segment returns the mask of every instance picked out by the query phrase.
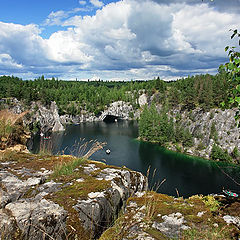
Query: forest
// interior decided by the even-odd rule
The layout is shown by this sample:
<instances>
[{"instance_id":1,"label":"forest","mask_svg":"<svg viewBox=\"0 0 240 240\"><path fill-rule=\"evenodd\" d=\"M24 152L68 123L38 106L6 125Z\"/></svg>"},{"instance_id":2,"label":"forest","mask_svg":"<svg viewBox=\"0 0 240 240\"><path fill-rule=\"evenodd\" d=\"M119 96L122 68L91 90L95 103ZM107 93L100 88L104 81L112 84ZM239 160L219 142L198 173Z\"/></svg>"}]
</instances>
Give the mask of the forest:
<instances>
[{"instance_id":1,"label":"forest","mask_svg":"<svg viewBox=\"0 0 240 240\"><path fill-rule=\"evenodd\" d=\"M220 107L220 103L227 100L229 85L228 77L224 71L213 76L208 74L189 77L169 82L165 82L158 77L154 80L144 81L115 82L107 81L91 81L87 82L79 81L69 81L59 80L54 78L50 79L46 79L42 76L33 80L25 80L12 76L0 76L0 99L14 97L22 101L28 106L33 101L40 101L46 106L50 105L51 101L56 101L59 108L59 114L65 114L78 115L83 111L92 112L96 115L100 113L106 106L115 101L121 100L131 103L135 109L139 107L137 100L140 95L145 92L150 97L154 95L152 101L158 103L172 107L179 105L186 109L192 109L199 107L208 110L214 107Z\"/></svg>"},{"instance_id":2,"label":"forest","mask_svg":"<svg viewBox=\"0 0 240 240\"><path fill-rule=\"evenodd\" d=\"M4 76L0 77L0 99L6 99L14 97L23 102L26 106L30 106L32 101L41 101L42 104L48 107L52 100L56 102L58 106L60 115L66 114L75 115L91 112L97 115L103 111L106 106L115 101L121 100L131 103L135 109L140 108L138 101L139 96L144 93L147 95L149 104L143 108L139 121L139 137L144 140L157 143L165 147L168 143L177 145L179 142L184 148L193 146L193 137L187 128L181 127L181 121L179 121L168 114L170 110L179 107L183 110L192 110L198 107L204 111L208 111L212 108L228 108L228 92L231 88L228 74L224 70L213 76L208 74L204 75L191 76L174 81L166 82L158 78L147 81L114 82L100 81L67 81L55 79L45 79L43 76L33 80L23 80L13 76ZM228 160L230 157L215 146L213 154L213 158ZM162 106L161 108L156 106Z\"/></svg>"}]
</instances>

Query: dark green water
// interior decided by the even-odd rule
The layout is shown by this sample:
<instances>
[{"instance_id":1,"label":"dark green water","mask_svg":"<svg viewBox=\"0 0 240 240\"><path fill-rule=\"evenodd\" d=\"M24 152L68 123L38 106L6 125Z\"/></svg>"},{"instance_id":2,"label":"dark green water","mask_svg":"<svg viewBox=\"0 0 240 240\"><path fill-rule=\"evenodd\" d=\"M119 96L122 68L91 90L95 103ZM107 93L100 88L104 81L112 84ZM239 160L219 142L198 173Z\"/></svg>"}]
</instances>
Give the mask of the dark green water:
<instances>
[{"instance_id":1,"label":"dark green water","mask_svg":"<svg viewBox=\"0 0 240 240\"><path fill-rule=\"evenodd\" d=\"M95 140L107 142L107 146L90 157L95 160L105 161L108 164L119 166L125 166L131 169L139 171L145 174L147 173L147 169L151 166L150 182L151 186L160 181L167 179L158 190L158 192L176 196L176 188L180 195L186 197L196 194L220 193L223 187L229 189L240 191L240 187L231 180L226 174L228 174L240 183L240 168L236 168L225 164L220 165L220 168L213 162L197 158L190 157L185 155L165 150L153 144L137 141L138 131L137 123L130 121L121 121L112 123L99 122L95 123L83 123L79 125L74 125L68 126L65 132L51 135L51 140L45 140L45 145L52 144L53 153L58 153L64 151L65 154L74 154L74 144L84 137L86 141ZM34 152L38 150L40 139L38 136L34 141ZM104 151L109 148L112 154L108 155ZM153 179L152 175L155 168L156 173ZM222 170L226 173L224 174Z\"/></svg>"}]
</instances>

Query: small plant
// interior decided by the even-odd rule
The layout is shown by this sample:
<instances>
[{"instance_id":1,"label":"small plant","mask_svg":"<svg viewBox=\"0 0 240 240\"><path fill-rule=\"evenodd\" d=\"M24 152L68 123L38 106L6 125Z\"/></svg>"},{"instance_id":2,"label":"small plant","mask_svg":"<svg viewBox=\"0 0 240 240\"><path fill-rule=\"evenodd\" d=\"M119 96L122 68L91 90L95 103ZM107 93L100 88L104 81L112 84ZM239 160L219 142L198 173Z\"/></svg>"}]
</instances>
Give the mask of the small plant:
<instances>
[{"instance_id":1,"label":"small plant","mask_svg":"<svg viewBox=\"0 0 240 240\"><path fill-rule=\"evenodd\" d=\"M40 143L40 147L39 152L38 154L43 156L44 155L52 155L52 141L49 139L41 139Z\"/></svg>"},{"instance_id":2,"label":"small plant","mask_svg":"<svg viewBox=\"0 0 240 240\"><path fill-rule=\"evenodd\" d=\"M204 196L203 199L202 199L206 206L209 207L210 210L213 211L217 211L219 209L220 205L220 203L216 200L215 199L213 196L207 195L209 196Z\"/></svg>"},{"instance_id":3,"label":"small plant","mask_svg":"<svg viewBox=\"0 0 240 240\"><path fill-rule=\"evenodd\" d=\"M182 151L182 147L180 145L176 144L175 147L176 147L176 151L181 153Z\"/></svg>"},{"instance_id":4,"label":"small plant","mask_svg":"<svg viewBox=\"0 0 240 240\"><path fill-rule=\"evenodd\" d=\"M95 140L95 141L92 140L88 142L85 142L85 139L80 139L80 141L79 142L74 144L74 151L71 152L71 154L77 156L77 158L73 157L71 161L66 162L62 162L58 164L54 167L54 171L53 176L56 177L64 175L71 175L77 167L83 163L85 159L87 159L94 154L94 153L103 148L106 143L104 142L99 142Z\"/></svg>"},{"instance_id":5,"label":"small plant","mask_svg":"<svg viewBox=\"0 0 240 240\"><path fill-rule=\"evenodd\" d=\"M210 119L213 119L214 117L214 112L212 110L210 114Z\"/></svg>"},{"instance_id":6,"label":"small plant","mask_svg":"<svg viewBox=\"0 0 240 240\"><path fill-rule=\"evenodd\" d=\"M151 184L152 186L150 190L147 190L144 196L145 217L145 220L150 223L153 217L156 212L156 205L157 205L155 192L157 192L160 187L166 180L167 179L163 179L161 182L157 182L159 183L153 185L153 180L155 176L156 172L156 170L155 168L152 175L152 179ZM150 165L147 171L147 179L149 180L150 173L150 169L151 167Z\"/></svg>"},{"instance_id":7,"label":"small plant","mask_svg":"<svg viewBox=\"0 0 240 240\"><path fill-rule=\"evenodd\" d=\"M74 142L76 143L71 147L70 151L71 155L78 156L76 157L83 158L88 158L90 157L96 152L103 148L106 144L106 142L100 142L96 140L94 140L86 141L84 137L83 139L80 138L78 142Z\"/></svg>"},{"instance_id":8,"label":"small plant","mask_svg":"<svg viewBox=\"0 0 240 240\"><path fill-rule=\"evenodd\" d=\"M216 227L212 226L211 229L207 228L200 229L192 228L188 230L183 231L181 238L183 240L209 240L209 239L213 240L226 239L224 240L231 239L224 229L225 228L220 227Z\"/></svg>"},{"instance_id":9,"label":"small plant","mask_svg":"<svg viewBox=\"0 0 240 240\"><path fill-rule=\"evenodd\" d=\"M134 114L135 113L131 112L130 111L129 116L132 120L134 118Z\"/></svg>"},{"instance_id":10,"label":"small plant","mask_svg":"<svg viewBox=\"0 0 240 240\"><path fill-rule=\"evenodd\" d=\"M73 157L73 160L69 162L67 162L61 163L57 165L54 167L54 171L53 176L56 177L66 175L71 175L73 173L74 169L75 169L81 164L85 161L84 160L83 158L78 158L74 159Z\"/></svg>"}]
</instances>

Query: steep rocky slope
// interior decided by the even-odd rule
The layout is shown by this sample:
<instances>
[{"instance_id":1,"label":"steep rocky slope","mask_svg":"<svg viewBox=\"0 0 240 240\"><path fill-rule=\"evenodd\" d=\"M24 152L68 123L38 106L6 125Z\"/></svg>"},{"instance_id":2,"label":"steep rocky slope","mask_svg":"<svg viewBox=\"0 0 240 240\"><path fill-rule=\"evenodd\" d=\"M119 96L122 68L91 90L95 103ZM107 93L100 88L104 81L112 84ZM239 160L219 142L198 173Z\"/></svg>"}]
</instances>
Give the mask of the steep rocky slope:
<instances>
[{"instance_id":1,"label":"steep rocky slope","mask_svg":"<svg viewBox=\"0 0 240 240\"><path fill-rule=\"evenodd\" d=\"M140 115L140 110L134 110L131 104L121 101L114 102L107 106L106 106L104 111L98 116L96 116L92 113L84 112L80 115L75 116L71 115L65 115L59 116L58 108L55 102L51 102L51 105L48 107L44 106L39 102L32 102L30 106L24 106L19 100L12 98L10 104L6 104L5 107L10 110L15 114L19 114L27 110L28 110L28 114L23 118L25 125L29 126L34 130L39 130L44 133L51 131L56 132L65 130L64 126L67 124L78 124L84 122L103 121L107 115L111 115L123 119L137 119Z\"/></svg>"},{"instance_id":2,"label":"steep rocky slope","mask_svg":"<svg viewBox=\"0 0 240 240\"><path fill-rule=\"evenodd\" d=\"M184 128L188 128L193 137L194 142L193 147L189 148L181 149L184 151L192 155L199 156L206 158L210 158L212 148L214 144L219 146L230 154L232 154L234 148L240 150L240 134L239 129L235 120L235 116L237 109L228 109L224 110L218 109L212 109L209 111L204 111L199 108L189 111L185 110L183 111L179 108L175 108L169 112L169 115L173 116L175 121L178 121ZM170 150L171 149L177 150L174 146L169 146Z\"/></svg>"}]
</instances>

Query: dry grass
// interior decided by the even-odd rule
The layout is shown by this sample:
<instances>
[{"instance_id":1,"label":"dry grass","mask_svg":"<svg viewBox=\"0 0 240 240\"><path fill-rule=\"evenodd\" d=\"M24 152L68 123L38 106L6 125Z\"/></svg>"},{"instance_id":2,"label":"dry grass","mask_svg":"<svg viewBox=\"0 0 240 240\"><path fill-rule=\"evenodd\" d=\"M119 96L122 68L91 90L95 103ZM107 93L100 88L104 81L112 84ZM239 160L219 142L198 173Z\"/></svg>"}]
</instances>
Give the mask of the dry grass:
<instances>
[{"instance_id":1,"label":"dry grass","mask_svg":"<svg viewBox=\"0 0 240 240\"><path fill-rule=\"evenodd\" d=\"M87 158L87 159L91 157L94 153L102 149L106 144L106 142L100 142L96 140L94 140L86 141L85 138L80 138L71 148L70 150L70 154L76 156L80 158Z\"/></svg>"},{"instance_id":2,"label":"dry grass","mask_svg":"<svg viewBox=\"0 0 240 240\"><path fill-rule=\"evenodd\" d=\"M28 112L28 111L23 112L20 114L15 114L6 109L2 110L0 112L0 120L4 120L2 121L7 122L12 126L19 120L23 118Z\"/></svg>"},{"instance_id":3,"label":"dry grass","mask_svg":"<svg viewBox=\"0 0 240 240\"><path fill-rule=\"evenodd\" d=\"M26 133L21 120L22 118L27 112L24 112L20 114L14 114L7 110L4 110L0 111L0 149L4 149L8 147L13 146L17 144L25 144L26 140L27 139L23 139L26 137Z\"/></svg>"}]
</instances>

